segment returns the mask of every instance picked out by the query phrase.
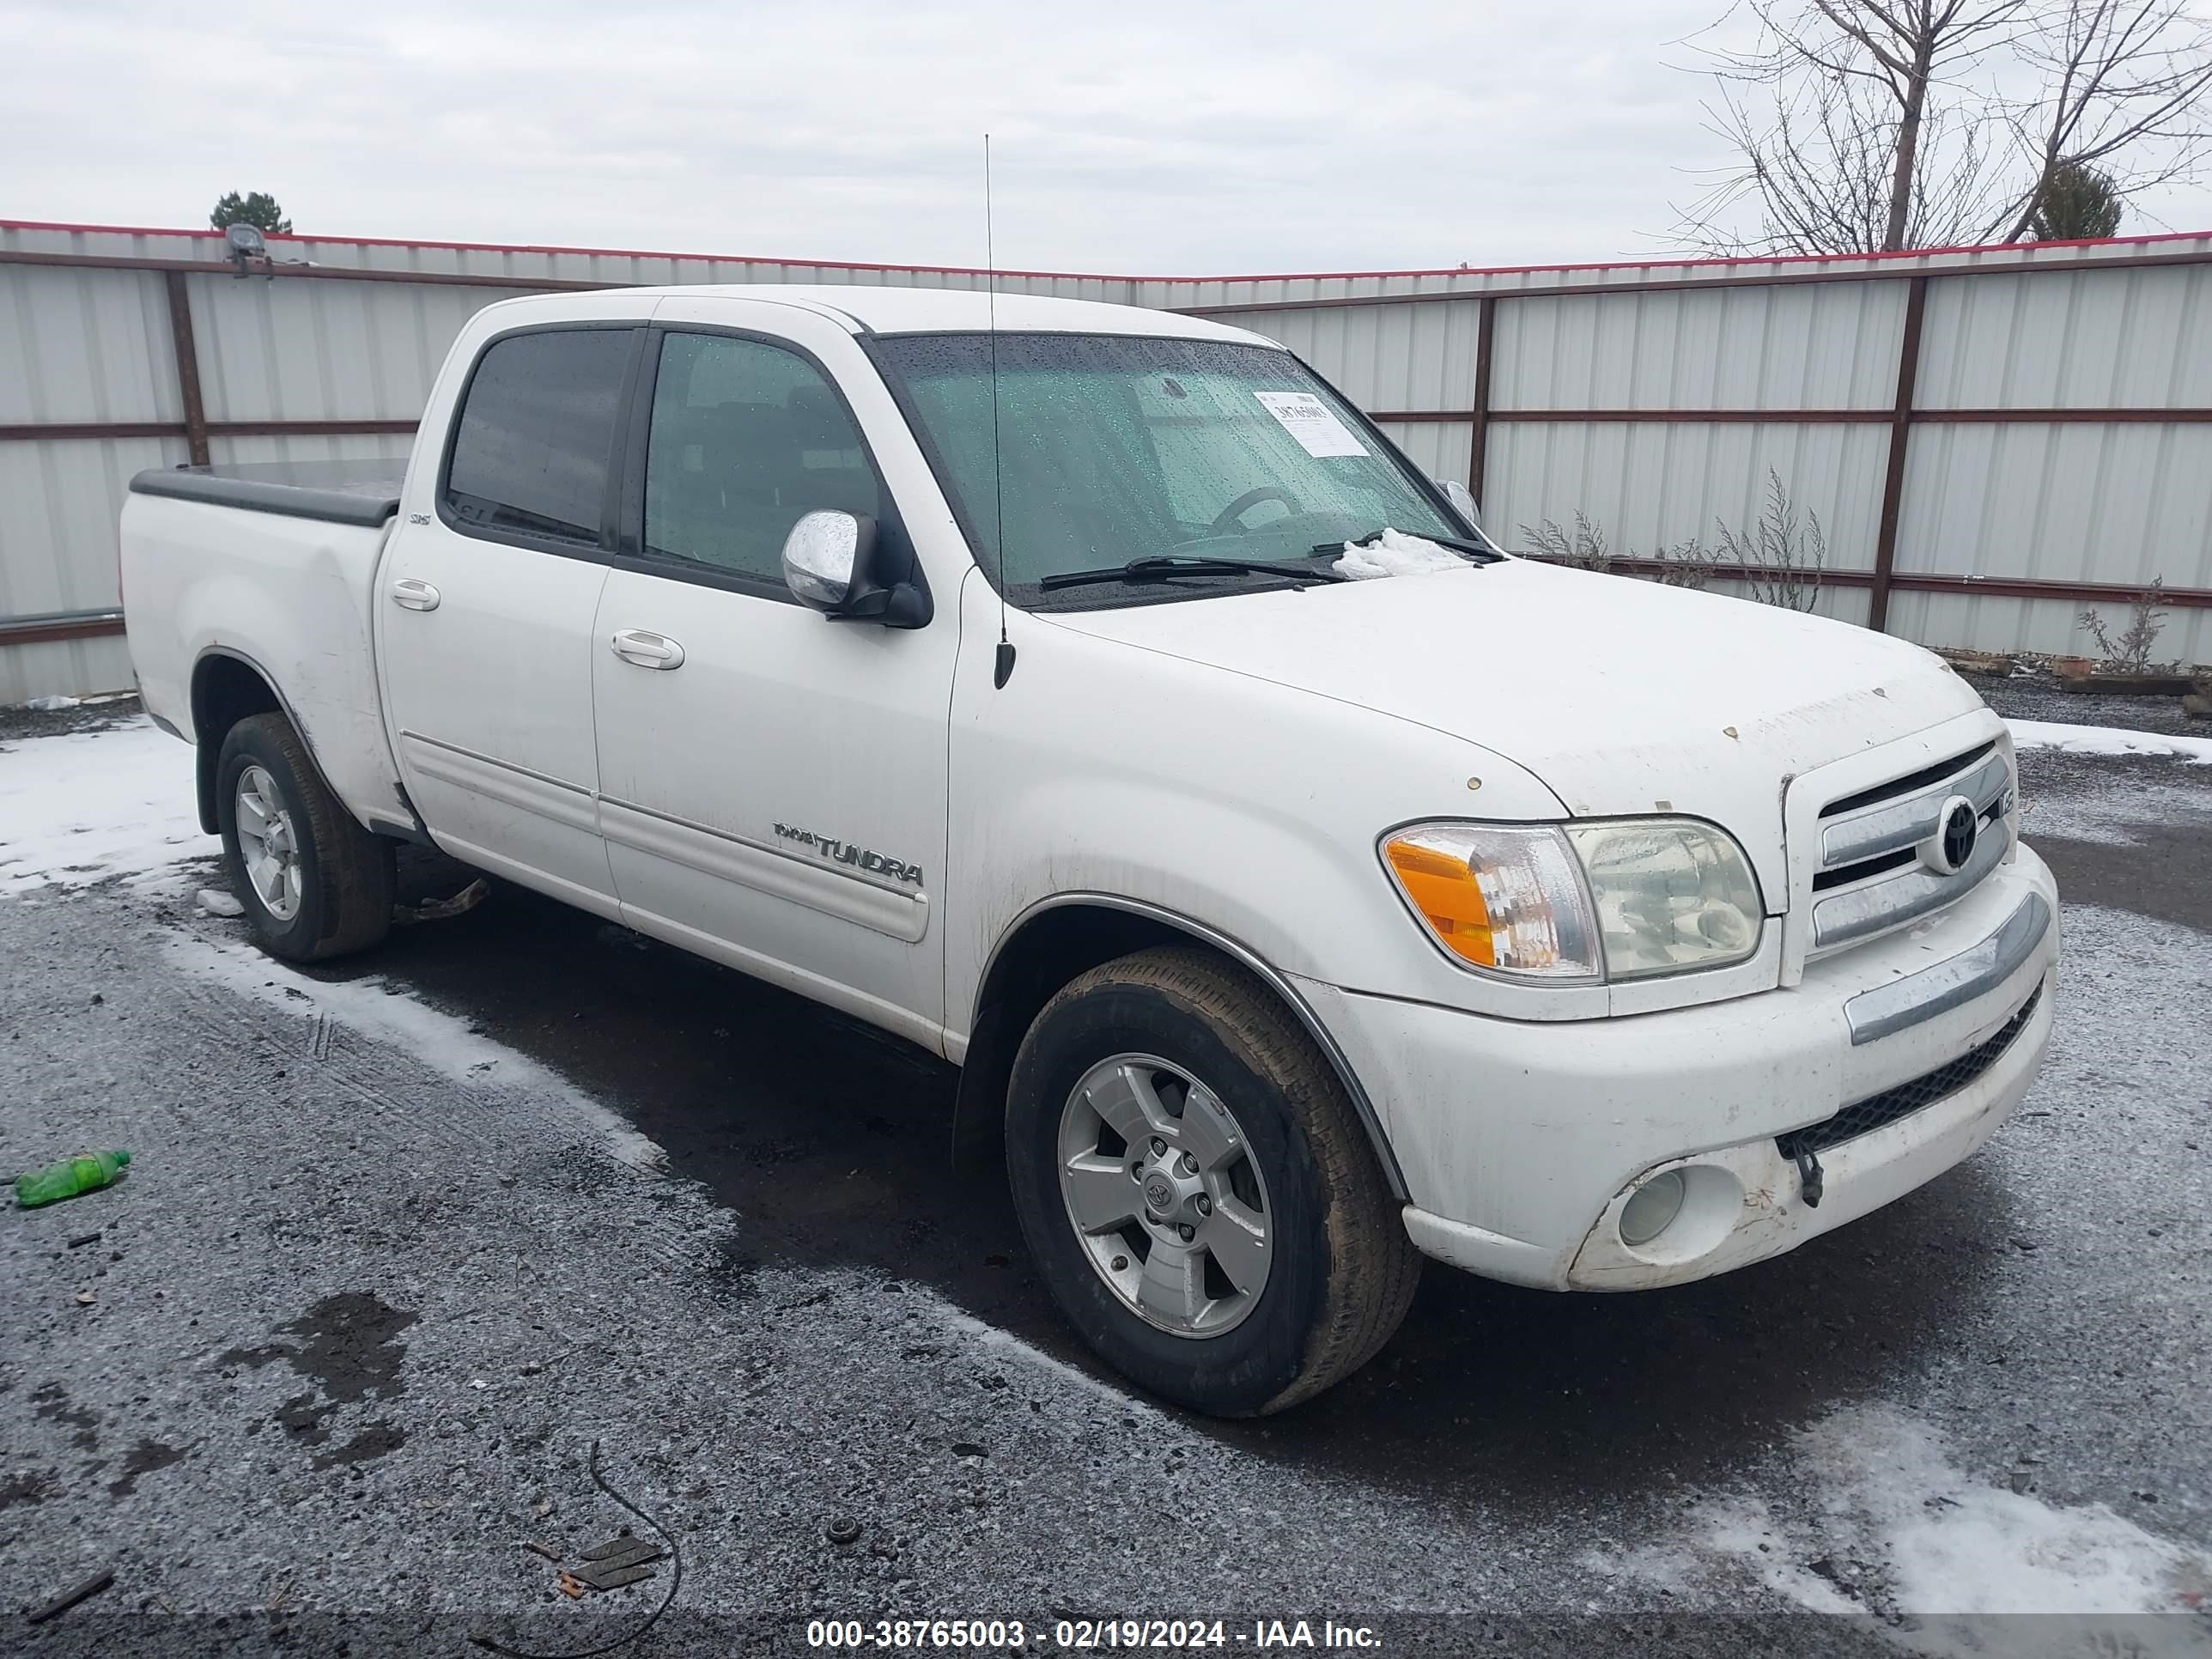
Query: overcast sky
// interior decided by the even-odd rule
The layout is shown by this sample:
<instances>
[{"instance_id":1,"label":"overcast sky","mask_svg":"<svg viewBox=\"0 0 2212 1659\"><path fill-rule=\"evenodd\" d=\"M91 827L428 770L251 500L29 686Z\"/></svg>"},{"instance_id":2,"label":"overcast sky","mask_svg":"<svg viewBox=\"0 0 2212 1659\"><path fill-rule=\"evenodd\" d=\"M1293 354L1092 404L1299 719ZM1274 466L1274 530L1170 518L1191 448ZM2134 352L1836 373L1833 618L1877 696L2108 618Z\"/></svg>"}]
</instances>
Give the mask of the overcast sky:
<instances>
[{"instance_id":1,"label":"overcast sky","mask_svg":"<svg viewBox=\"0 0 2212 1659\"><path fill-rule=\"evenodd\" d=\"M1006 266L1170 275L1559 262L1664 254L1672 212L1723 155L1705 127L1691 37L1726 0L1108 0L1089 5L672 0L323 3L0 0L0 217L198 226L225 189L270 191L304 232L963 265L983 259L981 133L994 133L999 261ZM2212 192L2195 189L2152 204L2173 228L2212 225ZM2128 230L2167 228L2132 215Z\"/></svg>"}]
</instances>

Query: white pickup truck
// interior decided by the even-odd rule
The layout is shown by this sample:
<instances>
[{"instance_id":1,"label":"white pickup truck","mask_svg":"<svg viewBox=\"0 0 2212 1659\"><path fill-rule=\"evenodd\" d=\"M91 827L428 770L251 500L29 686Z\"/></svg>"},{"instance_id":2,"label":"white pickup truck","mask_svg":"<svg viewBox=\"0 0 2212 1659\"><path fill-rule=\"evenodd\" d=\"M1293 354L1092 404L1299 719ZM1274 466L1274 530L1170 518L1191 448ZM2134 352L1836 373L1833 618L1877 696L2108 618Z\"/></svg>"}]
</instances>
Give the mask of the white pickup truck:
<instances>
[{"instance_id":1,"label":"white pickup truck","mask_svg":"<svg viewBox=\"0 0 2212 1659\"><path fill-rule=\"evenodd\" d=\"M515 299L478 313L447 359L407 465L315 481L240 467L141 474L122 519L128 635L148 711L198 746L200 811L265 948L301 960L373 946L388 925L394 842L406 839L872 1022L963 1067L960 1112L1002 1135L1012 1194L1042 1276L1081 1338L1145 1388L1212 1413L1264 1413L1309 1397L1364 1363L1402 1319L1424 1255L1521 1285L1600 1291L1674 1285L1776 1255L1915 1188L1981 1146L2028 1090L2052 1024L2057 896L2046 866L2021 844L2007 729L1942 661L1878 634L1748 603L1504 556L1483 538L1463 489L1436 484L1293 355L1256 334L1188 318L1072 301L870 288L686 288Z\"/></svg>"}]
</instances>

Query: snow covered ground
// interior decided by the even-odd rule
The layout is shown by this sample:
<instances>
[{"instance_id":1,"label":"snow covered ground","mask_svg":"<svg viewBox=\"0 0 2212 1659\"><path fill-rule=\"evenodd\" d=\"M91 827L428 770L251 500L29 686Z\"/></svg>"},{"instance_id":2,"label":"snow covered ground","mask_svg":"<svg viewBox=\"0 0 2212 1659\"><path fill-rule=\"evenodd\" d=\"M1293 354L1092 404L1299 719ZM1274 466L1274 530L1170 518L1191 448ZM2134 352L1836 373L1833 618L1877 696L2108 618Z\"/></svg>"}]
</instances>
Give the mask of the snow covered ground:
<instances>
[{"instance_id":1,"label":"snow covered ground","mask_svg":"<svg viewBox=\"0 0 2212 1659\"><path fill-rule=\"evenodd\" d=\"M2172 757L2198 764L2212 763L2212 737L2162 734L2130 729L2014 719L2008 721L2017 750L2051 750L2074 756L2111 757L2136 756Z\"/></svg>"},{"instance_id":2,"label":"snow covered ground","mask_svg":"<svg viewBox=\"0 0 2212 1659\"><path fill-rule=\"evenodd\" d=\"M78 887L118 878L142 892L176 885L181 863L214 854L217 843L201 831L196 815L193 749L140 718L107 728L0 744L0 895L52 885Z\"/></svg>"}]
</instances>

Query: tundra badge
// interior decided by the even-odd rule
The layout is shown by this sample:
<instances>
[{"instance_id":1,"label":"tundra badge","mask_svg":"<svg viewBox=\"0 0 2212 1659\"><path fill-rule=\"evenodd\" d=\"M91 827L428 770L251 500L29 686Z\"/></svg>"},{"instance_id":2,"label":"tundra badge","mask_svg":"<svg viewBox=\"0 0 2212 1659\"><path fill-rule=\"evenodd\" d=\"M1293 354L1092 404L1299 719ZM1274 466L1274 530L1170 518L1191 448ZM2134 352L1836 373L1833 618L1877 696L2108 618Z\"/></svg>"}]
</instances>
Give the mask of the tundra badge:
<instances>
[{"instance_id":1,"label":"tundra badge","mask_svg":"<svg viewBox=\"0 0 2212 1659\"><path fill-rule=\"evenodd\" d=\"M815 849L826 859L848 865L867 872L921 886L925 875L920 866L908 864L848 843L778 822L773 827L777 836Z\"/></svg>"}]
</instances>

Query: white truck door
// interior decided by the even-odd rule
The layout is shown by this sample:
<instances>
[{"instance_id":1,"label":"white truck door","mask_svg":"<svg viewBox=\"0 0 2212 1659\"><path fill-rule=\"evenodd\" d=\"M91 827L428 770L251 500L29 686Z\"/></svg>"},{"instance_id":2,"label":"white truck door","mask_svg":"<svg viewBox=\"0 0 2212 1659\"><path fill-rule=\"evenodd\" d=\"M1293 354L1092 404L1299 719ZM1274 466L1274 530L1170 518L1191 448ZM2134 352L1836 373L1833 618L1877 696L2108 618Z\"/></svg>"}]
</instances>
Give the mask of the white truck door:
<instances>
[{"instance_id":1,"label":"white truck door","mask_svg":"<svg viewBox=\"0 0 2212 1659\"><path fill-rule=\"evenodd\" d=\"M597 769L592 720L593 623L617 512L614 449L629 377L646 333L635 320L540 325L493 337L474 362L448 424L424 430L392 544L378 579L379 652L386 702L404 787L435 840L453 855L605 915L617 915L612 880L596 820Z\"/></svg>"},{"instance_id":2,"label":"white truck door","mask_svg":"<svg viewBox=\"0 0 2212 1659\"><path fill-rule=\"evenodd\" d=\"M769 319L775 337L681 321L686 302L670 299L649 341L630 445L623 550L600 598L595 650L602 825L624 920L636 928L855 1013L935 1048L941 1042L947 717L958 621L949 605L917 630L830 619L795 600L781 580L781 549L791 526L807 510L834 507L878 519L887 536L902 534L861 421L872 419L879 439L911 443L874 374L838 325L787 306L697 305L715 319ZM860 418L815 349L867 378Z\"/></svg>"}]
</instances>

